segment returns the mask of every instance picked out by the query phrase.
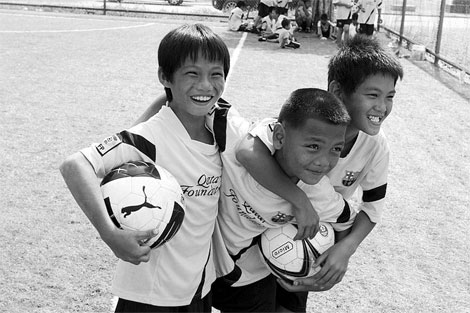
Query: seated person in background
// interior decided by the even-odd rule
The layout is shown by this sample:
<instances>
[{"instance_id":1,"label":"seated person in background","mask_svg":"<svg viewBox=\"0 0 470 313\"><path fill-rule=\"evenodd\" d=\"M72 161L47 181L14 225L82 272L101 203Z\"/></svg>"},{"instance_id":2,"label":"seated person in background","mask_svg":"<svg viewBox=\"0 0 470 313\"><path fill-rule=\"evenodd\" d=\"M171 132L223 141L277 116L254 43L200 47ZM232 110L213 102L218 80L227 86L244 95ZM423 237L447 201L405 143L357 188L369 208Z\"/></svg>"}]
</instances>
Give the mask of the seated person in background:
<instances>
[{"instance_id":1,"label":"seated person in background","mask_svg":"<svg viewBox=\"0 0 470 313\"><path fill-rule=\"evenodd\" d=\"M297 5L296 9L295 10L295 19L300 31L304 31L308 33L310 32L312 23L312 18L311 5L310 1L306 1L300 0Z\"/></svg>"},{"instance_id":2,"label":"seated person in background","mask_svg":"<svg viewBox=\"0 0 470 313\"><path fill-rule=\"evenodd\" d=\"M335 26L335 24L331 22L328 18L328 14L324 13L320 16L320 20L318 21L317 28L317 33L319 37L323 40L329 39L331 35Z\"/></svg>"},{"instance_id":3,"label":"seated person in background","mask_svg":"<svg viewBox=\"0 0 470 313\"><path fill-rule=\"evenodd\" d=\"M279 31L279 44L281 48L292 48L296 49L300 47L300 43L296 42L296 40L293 35L294 30L289 19L285 18L287 19L282 20L281 24L283 28Z\"/></svg>"},{"instance_id":4,"label":"seated person in background","mask_svg":"<svg viewBox=\"0 0 470 313\"><path fill-rule=\"evenodd\" d=\"M228 22L229 30L234 31L246 31L248 26L248 22L244 21L246 8L246 4L245 1L239 0L241 1L238 1L236 6L231 12L229 16Z\"/></svg>"},{"instance_id":5,"label":"seated person in background","mask_svg":"<svg viewBox=\"0 0 470 313\"><path fill-rule=\"evenodd\" d=\"M269 15L263 18L261 24L261 28L260 30L261 36L258 41L266 41L268 40L276 42L279 36L279 32L282 28L281 21L287 18L285 15L280 15L277 7L271 7L269 10Z\"/></svg>"}]
</instances>

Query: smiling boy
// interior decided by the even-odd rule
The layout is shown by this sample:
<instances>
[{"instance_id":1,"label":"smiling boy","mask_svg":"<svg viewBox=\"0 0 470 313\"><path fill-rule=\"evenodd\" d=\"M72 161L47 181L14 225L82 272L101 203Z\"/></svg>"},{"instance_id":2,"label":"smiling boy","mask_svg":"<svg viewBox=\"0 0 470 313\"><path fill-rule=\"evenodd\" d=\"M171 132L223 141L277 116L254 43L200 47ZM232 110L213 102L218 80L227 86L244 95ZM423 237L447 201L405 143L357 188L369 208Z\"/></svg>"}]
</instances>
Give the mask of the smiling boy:
<instances>
[{"instance_id":1,"label":"smiling boy","mask_svg":"<svg viewBox=\"0 0 470 313\"><path fill-rule=\"evenodd\" d=\"M166 92L167 105L157 114L147 121L113 135L99 144L94 144L68 157L61 166L61 172L71 192L79 205L105 242L119 259L114 279L112 290L119 298L115 312L211 312L210 287L215 278L215 270L212 258L211 240L216 221L222 168L218 147L223 144L217 141L220 137L212 126L218 123L224 123L225 115L217 113L226 109L216 105L223 92L230 65L229 51L222 39L206 26L199 24L181 26L171 31L162 39L158 51L158 77ZM172 173L180 185L184 186L185 218L179 230L171 240L157 249L152 250L142 242L155 234L151 232L137 232L118 229L107 215L99 184L106 173L125 162L138 160L156 163Z\"/></svg>"}]
</instances>

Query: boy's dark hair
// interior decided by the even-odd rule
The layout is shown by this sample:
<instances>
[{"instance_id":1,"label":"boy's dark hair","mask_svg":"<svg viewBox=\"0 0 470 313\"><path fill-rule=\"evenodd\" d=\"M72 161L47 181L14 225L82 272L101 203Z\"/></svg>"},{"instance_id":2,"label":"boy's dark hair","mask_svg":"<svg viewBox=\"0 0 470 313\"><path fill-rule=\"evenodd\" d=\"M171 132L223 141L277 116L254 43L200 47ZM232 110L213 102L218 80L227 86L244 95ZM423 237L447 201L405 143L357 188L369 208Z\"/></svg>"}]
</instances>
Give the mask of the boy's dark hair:
<instances>
[{"instance_id":1,"label":"boy's dark hair","mask_svg":"<svg viewBox=\"0 0 470 313\"><path fill-rule=\"evenodd\" d=\"M324 14L321 14L320 19L321 20L325 21L328 20L328 15L326 13L322 13Z\"/></svg>"},{"instance_id":2,"label":"boy's dark hair","mask_svg":"<svg viewBox=\"0 0 470 313\"><path fill-rule=\"evenodd\" d=\"M245 1L238 1L236 7L242 8L247 6L246 5Z\"/></svg>"},{"instance_id":3,"label":"boy's dark hair","mask_svg":"<svg viewBox=\"0 0 470 313\"><path fill-rule=\"evenodd\" d=\"M397 58L384 50L376 39L364 36L358 34L346 42L330 60L328 66L328 84L335 80L339 84L341 89L345 94L349 95L355 92L358 86L362 84L368 77L379 73L391 75L394 78L395 84L398 78L403 79L403 69Z\"/></svg>"},{"instance_id":4,"label":"boy's dark hair","mask_svg":"<svg viewBox=\"0 0 470 313\"><path fill-rule=\"evenodd\" d=\"M273 6L268 8L268 13L273 13L273 12L277 14L280 14L279 11L278 7Z\"/></svg>"},{"instance_id":5,"label":"boy's dark hair","mask_svg":"<svg viewBox=\"0 0 470 313\"><path fill-rule=\"evenodd\" d=\"M158 49L158 63L163 75L167 80L172 81L174 72L181 67L188 58L192 61L196 61L198 57L202 57L210 61L219 61L223 64L225 77L226 79L230 68L230 54L226 45L221 38L208 27L201 24L196 24L190 25L186 24L170 31L162 40ZM168 101L172 101L173 97L169 88L165 88Z\"/></svg>"},{"instance_id":6,"label":"boy's dark hair","mask_svg":"<svg viewBox=\"0 0 470 313\"><path fill-rule=\"evenodd\" d=\"M351 20L357 20L358 18L358 13L356 12L357 13L353 13L351 18L353 19Z\"/></svg>"},{"instance_id":7,"label":"boy's dark hair","mask_svg":"<svg viewBox=\"0 0 470 313\"><path fill-rule=\"evenodd\" d=\"M288 26L291 22L289 19L285 18L284 18L281 23L281 26L284 28Z\"/></svg>"},{"instance_id":8,"label":"boy's dark hair","mask_svg":"<svg viewBox=\"0 0 470 313\"><path fill-rule=\"evenodd\" d=\"M298 89L291 93L283 105L277 121L286 123L289 127L297 128L303 126L306 120L311 118L318 119L337 125L347 125L350 121L350 117L346 108L340 99L333 94L327 91L315 88L305 88L301 89Z\"/></svg>"}]
</instances>

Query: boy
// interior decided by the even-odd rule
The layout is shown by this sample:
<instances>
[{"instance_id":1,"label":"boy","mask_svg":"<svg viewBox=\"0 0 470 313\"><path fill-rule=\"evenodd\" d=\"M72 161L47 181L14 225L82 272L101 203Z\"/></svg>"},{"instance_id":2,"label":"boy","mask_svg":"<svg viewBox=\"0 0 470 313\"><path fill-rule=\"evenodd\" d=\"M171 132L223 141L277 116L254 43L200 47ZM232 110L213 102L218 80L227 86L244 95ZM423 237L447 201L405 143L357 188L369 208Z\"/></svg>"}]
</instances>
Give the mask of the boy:
<instances>
[{"instance_id":1,"label":"boy","mask_svg":"<svg viewBox=\"0 0 470 313\"><path fill-rule=\"evenodd\" d=\"M291 21L287 18L283 20L281 24L283 28L279 31L279 44L281 48L293 48L295 49L300 48L300 43L297 42L292 33L291 22Z\"/></svg>"},{"instance_id":2,"label":"boy","mask_svg":"<svg viewBox=\"0 0 470 313\"><path fill-rule=\"evenodd\" d=\"M307 1L300 0L299 1L295 10L295 16L296 22L299 28L299 31L303 31L307 33L309 33L311 29L312 23L311 1L312 0L305 0Z\"/></svg>"},{"instance_id":3,"label":"boy","mask_svg":"<svg viewBox=\"0 0 470 313\"><path fill-rule=\"evenodd\" d=\"M255 239L267 228L275 228L294 221L294 212L288 202L259 185L236 159L238 142L250 132L251 124L239 116L232 106L229 110L225 129L226 145L221 153L223 169L217 233L214 238L219 241L219 245L214 244L217 263L222 275L213 285L213 298L214 306L221 311L236 312L273 312L276 308L276 281L261 260ZM338 98L326 91L312 88L295 90L284 103L278 119L268 119L273 132L272 139L275 146L275 161L301 190L303 195L307 194L309 203L313 204L322 221L336 223L335 229L342 231L352 223L352 214L347 203L332 187L325 175L337 162L342 148L346 126L349 121L349 116L345 108ZM295 203L298 193L294 191L285 199ZM302 222L301 217L296 216L298 222ZM158 110L158 105L154 103L153 108ZM146 111L147 116L154 112ZM274 182L277 177L270 177ZM227 251L230 255L227 260Z\"/></svg>"},{"instance_id":4,"label":"boy","mask_svg":"<svg viewBox=\"0 0 470 313\"><path fill-rule=\"evenodd\" d=\"M228 23L229 30L234 31L246 31L247 29L248 24L244 19L244 13L246 9L246 5L245 1L238 1L236 6L231 12L229 16Z\"/></svg>"},{"instance_id":5,"label":"boy","mask_svg":"<svg viewBox=\"0 0 470 313\"><path fill-rule=\"evenodd\" d=\"M380 12L382 5L382 0L358 0L357 5L358 13L359 33L368 36L373 36L375 28L375 23L377 18L378 12Z\"/></svg>"},{"instance_id":6,"label":"boy","mask_svg":"<svg viewBox=\"0 0 470 313\"><path fill-rule=\"evenodd\" d=\"M282 28L281 24L283 20L287 18L286 16L279 14L277 7L271 7L269 10L269 15L262 19L260 27L261 36L258 41L266 41L268 40L273 41L277 41L279 36L279 32Z\"/></svg>"},{"instance_id":7,"label":"boy","mask_svg":"<svg viewBox=\"0 0 470 313\"><path fill-rule=\"evenodd\" d=\"M347 41L349 34L349 25L351 24L351 20L352 8L354 4L354 0L333 0L333 4L336 8L336 23L337 31L336 38L338 46L341 46L343 41ZM343 31L344 33L344 40L343 37Z\"/></svg>"},{"instance_id":8,"label":"boy","mask_svg":"<svg viewBox=\"0 0 470 313\"><path fill-rule=\"evenodd\" d=\"M330 38L332 30L333 30L335 25L328 19L328 15L325 13L323 13L320 18L320 19L317 24L317 28L318 36L321 40L326 40Z\"/></svg>"},{"instance_id":9,"label":"boy","mask_svg":"<svg viewBox=\"0 0 470 313\"><path fill-rule=\"evenodd\" d=\"M115 312L211 312L210 287L215 278L215 271L212 259L211 239L216 219L222 167L217 147L223 144L215 142L220 137L206 120L214 119L214 124L223 123L224 115L218 112L224 109L215 105L223 92L230 65L229 51L221 38L203 24L181 26L169 32L161 41L158 52L158 76L165 89L168 101L167 106L146 122L121 132L68 157L61 166L60 170L72 194L103 240L120 259L118 263L112 290L119 298ZM106 212L98 181L111 169L131 160L141 160L158 164L170 171L185 189L184 194L186 206L184 222L172 240L154 251L144 244L146 238L152 236L151 232L144 233L121 230L115 227Z\"/></svg>"},{"instance_id":10,"label":"boy","mask_svg":"<svg viewBox=\"0 0 470 313\"><path fill-rule=\"evenodd\" d=\"M253 32L258 33L259 33L259 29L260 25L262 19L269 15L269 12L270 8L275 7L275 1L273 0L260 0L259 4L258 5L258 14L255 18L253 22Z\"/></svg>"},{"instance_id":11,"label":"boy","mask_svg":"<svg viewBox=\"0 0 470 313\"><path fill-rule=\"evenodd\" d=\"M348 201L358 189L362 189L362 201L357 209L359 211L349 234L339 237L337 243L318 258L316 264L322 264L322 269L311 278L298 280L292 285L279 281L282 287L289 291L298 291L299 293L286 292L283 288L278 288L278 301L281 306L295 312L305 312L308 291L316 291L327 290L342 280L347 268L348 261L360 244L380 220L384 206L387 183L389 152L385 136L380 130L380 126L392 110L396 82L403 77L403 70L398 60L384 50L376 40L362 36L356 36L344 45L330 61L328 75L329 90L339 97L346 106L351 117L351 124L347 127L344 146L339 162L327 175L335 188ZM268 139L259 136L254 140L245 140L246 148L240 150L237 156L239 160L260 184L271 187L270 190L285 198L291 196L282 191L292 187L292 183L279 169L267 150L266 145L273 151L273 146ZM272 184L272 175L285 178L277 180L277 185ZM270 174L268 178L265 174L267 170Z\"/></svg>"},{"instance_id":12,"label":"boy","mask_svg":"<svg viewBox=\"0 0 470 313\"><path fill-rule=\"evenodd\" d=\"M290 222L294 222L293 212L288 202L261 186L236 159L237 147L240 139L246 136L251 126L247 121L239 118L239 122L234 123L234 118L227 126L227 148L221 155L223 164L221 199L219 209L218 223L225 246L236 266L230 274L220 278L213 284L213 300L215 308L227 312L273 312L276 308L276 281L260 258L259 248L256 244L258 236L268 228L276 228ZM313 88L306 88L293 91L282 107L278 119L268 119L270 127L269 131L275 148L274 160L294 184L304 192L316 209L321 221L344 224L333 224L336 230L341 231L349 227L352 222L351 212L347 203L332 187L325 175L337 162L343 145L345 128L349 121L349 117L342 103L329 92ZM275 182L277 177L271 176L271 181Z\"/></svg>"}]
</instances>

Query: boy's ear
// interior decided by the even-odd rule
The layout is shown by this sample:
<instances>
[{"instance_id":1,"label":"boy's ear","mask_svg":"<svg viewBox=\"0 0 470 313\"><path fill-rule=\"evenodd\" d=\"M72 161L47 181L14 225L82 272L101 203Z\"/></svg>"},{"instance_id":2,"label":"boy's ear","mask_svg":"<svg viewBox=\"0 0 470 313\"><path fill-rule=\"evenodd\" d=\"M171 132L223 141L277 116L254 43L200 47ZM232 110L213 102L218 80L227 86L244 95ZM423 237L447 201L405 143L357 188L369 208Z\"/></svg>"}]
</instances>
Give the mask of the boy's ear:
<instances>
[{"instance_id":1,"label":"boy's ear","mask_svg":"<svg viewBox=\"0 0 470 313\"><path fill-rule=\"evenodd\" d=\"M281 149L285 141L285 130L284 126L280 123L276 123L273 130L273 145L275 149L276 150L277 150Z\"/></svg>"},{"instance_id":2,"label":"boy's ear","mask_svg":"<svg viewBox=\"0 0 470 313\"><path fill-rule=\"evenodd\" d=\"M158 77L160 82L164 87L169 88L170 81L164 74L160 66L158 69Z\"/></svg>"},{"instance_id":3,"label":"boy's ear","mask_svg":"<svg viewBox=\"0 0 470 313\"><path fill-rule=\"evenodd\" d=\"M342 92L341 85L336 81L334 80L330 82L328 86L328 91L332 93L339 98L342 99Z\"/></svg>"}]
</instances>

